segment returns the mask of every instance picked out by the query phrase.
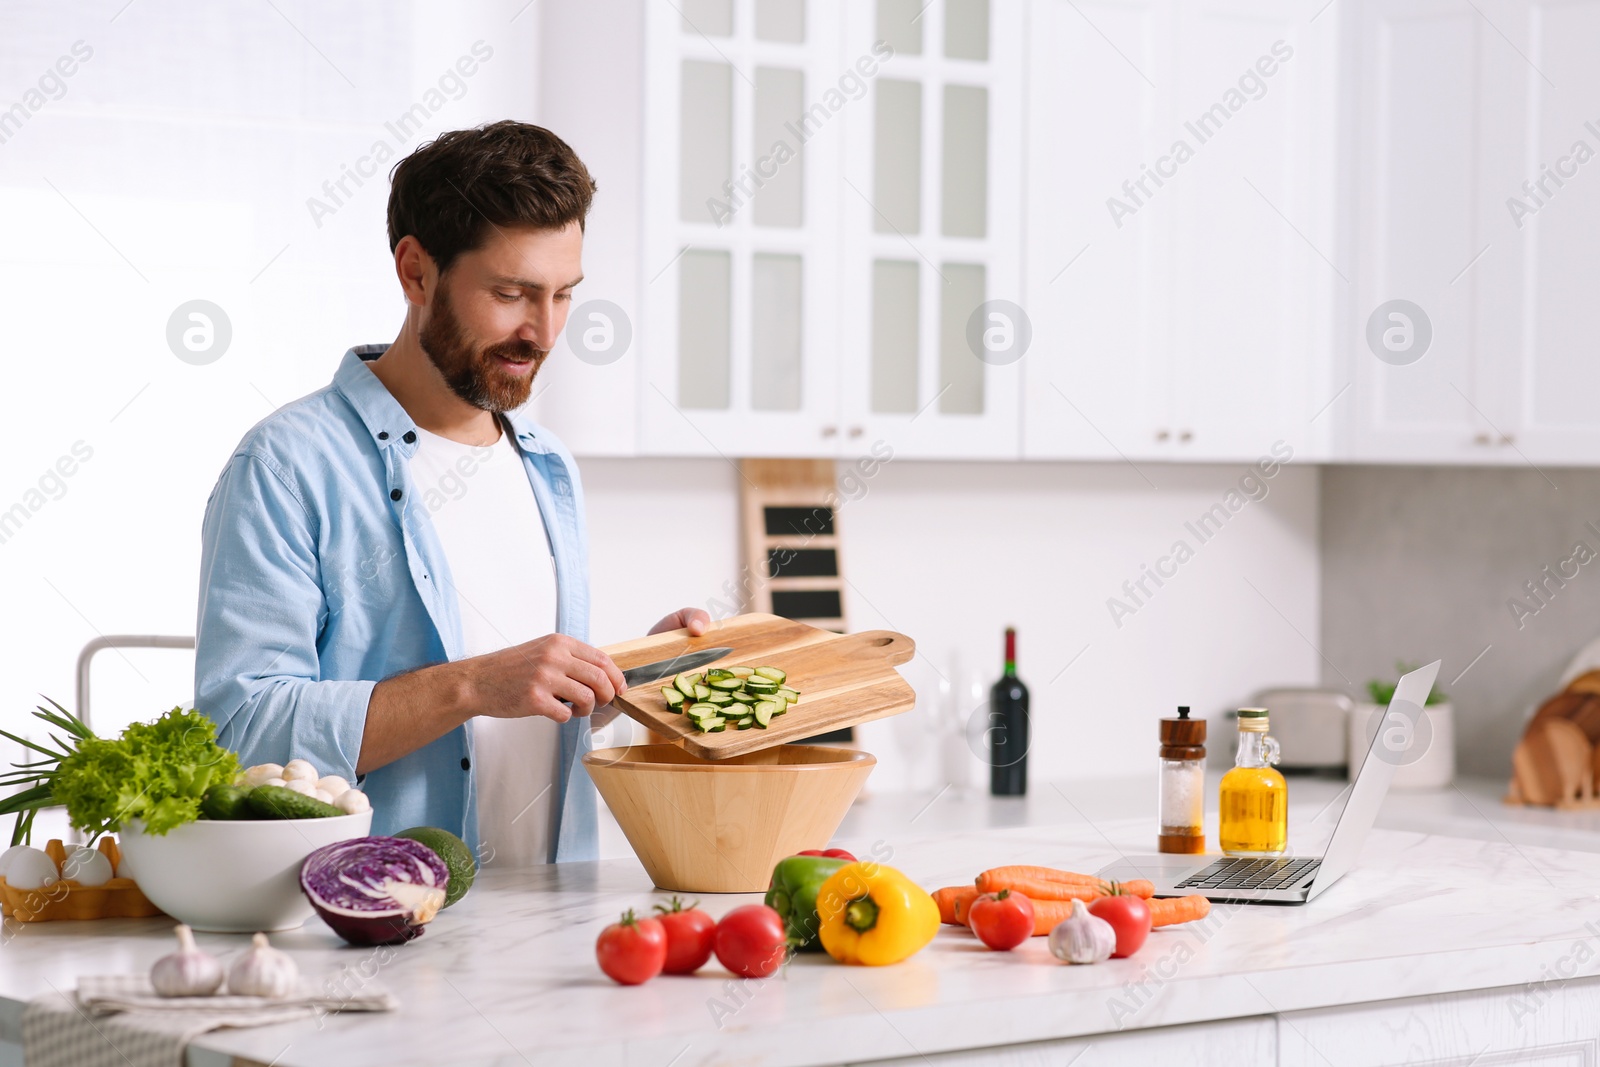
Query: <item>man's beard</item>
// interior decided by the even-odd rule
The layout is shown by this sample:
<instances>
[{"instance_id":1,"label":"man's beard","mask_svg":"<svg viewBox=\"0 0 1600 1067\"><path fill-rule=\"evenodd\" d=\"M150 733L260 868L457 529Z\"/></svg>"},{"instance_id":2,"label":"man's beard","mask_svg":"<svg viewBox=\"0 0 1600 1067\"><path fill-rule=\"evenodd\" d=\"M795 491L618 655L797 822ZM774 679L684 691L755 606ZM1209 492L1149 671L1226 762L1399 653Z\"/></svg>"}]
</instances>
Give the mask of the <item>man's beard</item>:
<instances>
[{"instance_id":1,"label":"man's beard","mask_svg":"<svg viewBox=\"0 0 1600 1067\"><path fill-rule=\"evenodd\" d=\"M464 332L449 301L445 287L441 284L437 290L431 316L419 335L420 346L457 397L477 408L493 413L501 413L519 407L528 400L533 380L548 353L537 349L529 342L513 339L476 351ZM497 357L534 364L532 374L512 375L499 366Z\"/></svg>"}]
</instances>

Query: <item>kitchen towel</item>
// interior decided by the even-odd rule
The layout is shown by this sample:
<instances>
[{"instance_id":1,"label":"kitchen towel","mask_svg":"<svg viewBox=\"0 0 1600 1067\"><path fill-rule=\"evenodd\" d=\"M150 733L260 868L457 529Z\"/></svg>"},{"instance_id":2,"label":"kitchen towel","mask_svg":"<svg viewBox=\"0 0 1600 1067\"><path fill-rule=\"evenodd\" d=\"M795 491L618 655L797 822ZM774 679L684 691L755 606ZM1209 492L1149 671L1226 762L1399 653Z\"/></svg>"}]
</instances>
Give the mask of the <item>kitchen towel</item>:
<instances>
[{"instance_id":1,"label":"kitchen towel","mask_svg":"<svg viewBox=\"0 0 1600 1067\"><path fill-rule=\"evenodd\" d=\"M81 978L74 996L56 992L31 1000L25 1009L23 1021L24 1060L28 1067L183 1067L185 1046L197 1036L217 1028L257 1026L297 1020L328 1012L393 1010L399 1004L387 990L370 981L349 996L320 992L304 979L294 995L282 999L228 995L182 998L159 998L145 976L124 975Z\"/></svg>"}]
</instances>

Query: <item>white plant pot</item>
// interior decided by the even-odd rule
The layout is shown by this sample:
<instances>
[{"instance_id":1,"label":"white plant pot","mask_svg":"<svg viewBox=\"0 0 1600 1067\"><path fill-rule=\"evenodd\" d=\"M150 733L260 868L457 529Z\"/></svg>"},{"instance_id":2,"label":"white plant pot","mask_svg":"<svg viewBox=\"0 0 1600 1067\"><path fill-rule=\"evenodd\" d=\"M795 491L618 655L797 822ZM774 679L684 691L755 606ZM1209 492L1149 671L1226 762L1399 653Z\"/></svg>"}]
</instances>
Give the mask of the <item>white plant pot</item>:
<instances>
[{"instance_id":1,"label":"white plant pot","mask_svg":"<svg viewBox=\"0 0 1600 1067\"><path fill-rule=\"evenodd\" d=\"M163 836L146 835L137 820L124 827L118 836L122 856L120 873L132 877L149 900L175 919L201 931L245 933L291 929L302 925L315 911L299 887L299 869L306 856L324 845L368 834L373 812L367 812L315 819L217 821L204 819L178 826Z\"/></svg>"},{"instance_id":2,"label":"white plant pot","mask_svg":"<svg viewBox=\"0 0 1600 1067\"><path fill-rule=\"evenodd\" d=\"M1446 788L1452 784L1455 771L1455 750L1453 706L1448 702L1426 706L1410 751L1405 754L1390 787L1396 790L1425 790ZM1349 757L1348 778L1354 779L1383 719L1385 706L1364 702L1355 704L1349 719Z\"/></svg>"}]
</instances>

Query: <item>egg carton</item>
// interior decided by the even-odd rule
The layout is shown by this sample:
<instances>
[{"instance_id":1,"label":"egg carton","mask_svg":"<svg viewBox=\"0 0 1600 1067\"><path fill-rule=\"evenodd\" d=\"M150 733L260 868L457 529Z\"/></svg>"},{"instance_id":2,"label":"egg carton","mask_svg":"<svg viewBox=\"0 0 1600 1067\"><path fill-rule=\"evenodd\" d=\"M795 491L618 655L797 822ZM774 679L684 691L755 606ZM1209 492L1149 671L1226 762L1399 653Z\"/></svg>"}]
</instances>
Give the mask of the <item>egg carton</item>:
<instances>
[{"instance_id":1,"label":"egg carton","mask_svg":"<svg viewBox=\"0 0 1600 1067\"><path fill-rule=\"evenodd\" d=\"M163 912L148 900L132 879L118 876L99 886L83 886L73 879L63 879L42 889L22 890L8 885L0 875L0 915L22 922L32 922L62 919L137 918L163 916ZM120 848L112 837L101 837L97 848L110 862L114 872L120 868ZM61 870L67 851L61 840L49 840L44 850Z\"/></svg>"}]
</instances>

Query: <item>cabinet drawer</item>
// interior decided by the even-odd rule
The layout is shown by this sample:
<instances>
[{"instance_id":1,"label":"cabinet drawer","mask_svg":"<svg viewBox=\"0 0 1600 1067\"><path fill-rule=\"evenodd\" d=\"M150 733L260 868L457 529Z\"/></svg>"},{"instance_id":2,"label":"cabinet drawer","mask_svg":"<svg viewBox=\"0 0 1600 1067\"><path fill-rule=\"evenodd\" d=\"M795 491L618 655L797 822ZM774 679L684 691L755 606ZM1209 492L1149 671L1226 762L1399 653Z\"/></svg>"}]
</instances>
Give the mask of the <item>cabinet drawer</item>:
<instances>
[{"instance_id":1,"label":"cabinet drawer","mask_svg":"<svg viewBox=\"0 0 1600 1067\"><path fill-rule=\"evenodd\" d=\"M1203 1067L1223 1063L1239 1067L1256 1067L1276 1062L1275 1025L1272 1017L1253 1017L1189 1025L1157 1028L1005 1047L912 1056L901 1059L873 1061L871 1067L1098 1067L1148 1067L1156 1063L1166 1067Z\"/></svg>"}]
</instances>

